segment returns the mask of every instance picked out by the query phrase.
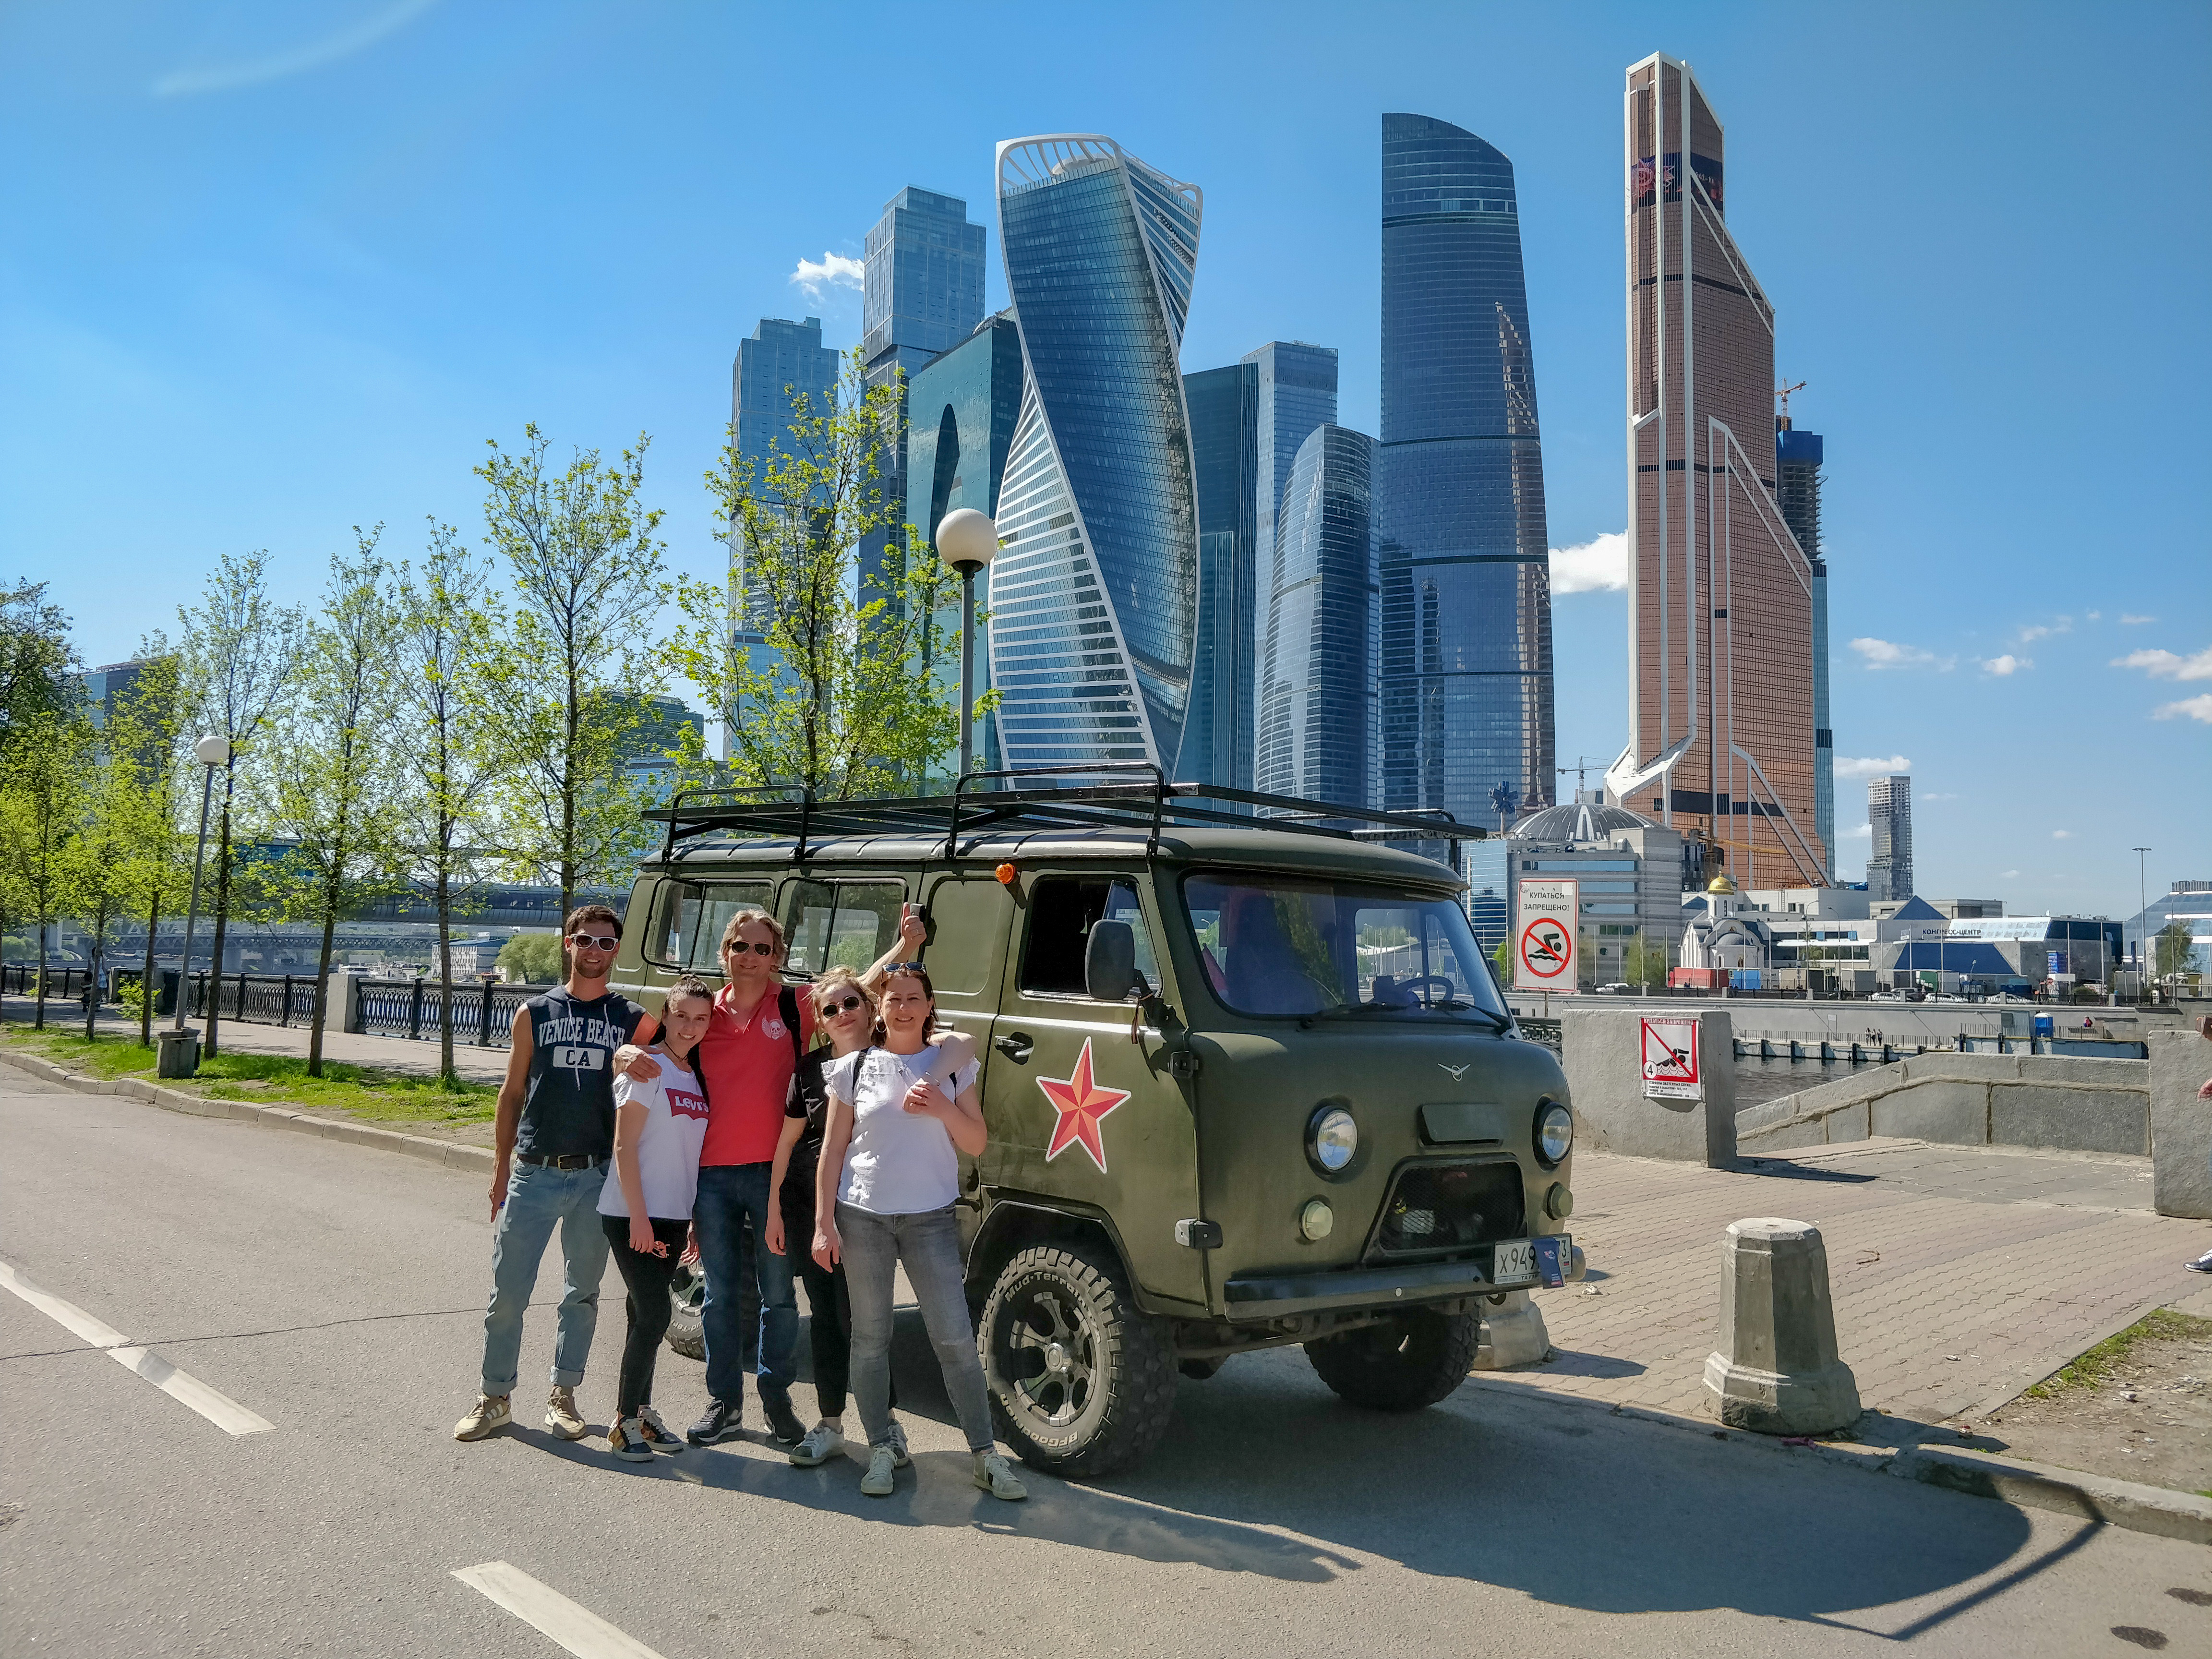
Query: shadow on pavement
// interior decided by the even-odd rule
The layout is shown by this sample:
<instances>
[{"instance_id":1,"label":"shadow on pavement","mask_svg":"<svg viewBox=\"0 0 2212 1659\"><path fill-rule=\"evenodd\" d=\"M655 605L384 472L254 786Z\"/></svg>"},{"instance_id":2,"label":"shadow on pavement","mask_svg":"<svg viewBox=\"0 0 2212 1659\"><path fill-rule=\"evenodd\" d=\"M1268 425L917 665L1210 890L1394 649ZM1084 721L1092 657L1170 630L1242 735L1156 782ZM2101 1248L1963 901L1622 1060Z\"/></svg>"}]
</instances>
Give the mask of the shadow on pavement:
<instances>
[{"instance_id":1,"label":"shadow on pavement","mask_svg":"<svg viewBox=\"0 0 2212 1659\"><path fill-rule=\"evenodd\" d=\"M1771 1178L1850 1184L1865 1184L1880 1179L1875 1175L1831 1168L1816 1164L1802 1164L1779 1158L1740 1158L1735 1166L1738 1172Z\"/></svg>"}]
</instances>

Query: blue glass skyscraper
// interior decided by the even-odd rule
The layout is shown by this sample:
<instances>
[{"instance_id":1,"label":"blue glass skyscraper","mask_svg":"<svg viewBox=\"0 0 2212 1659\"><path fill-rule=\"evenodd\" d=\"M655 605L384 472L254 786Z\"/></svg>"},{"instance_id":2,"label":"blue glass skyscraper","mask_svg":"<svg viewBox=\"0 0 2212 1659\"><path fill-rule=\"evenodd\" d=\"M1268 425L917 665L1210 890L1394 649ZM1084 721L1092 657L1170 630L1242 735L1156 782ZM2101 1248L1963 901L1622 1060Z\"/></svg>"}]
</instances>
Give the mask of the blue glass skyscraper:
<instances>
[{"instance_id":1,"label":"blue glass skyscraper","mask_svg":"<svg viewBox=\"0 0 2212 1659\"><path fill-rule=\"evenodd\" d=\"M760 319L752 336L742 341L732 374L732 423L738 455L754 461L757 472L764 471L771 450L787 449L795 402L802 394L817 416L834 406L841 365L840 353L822 344L820 319L810 317L801 321ZM744 571L744 549L733 527L730 546L733 581L741 598L732 644L744 651L752 672L764 675L775 667L775 653L764 642L769 619L763 613L764 597Z\"/></svg>"},{"instance_id":2,"label":"blue glass skyscraper","mask_svg":"<svg viewBox=\"0 0 2212 1659\"><path fill-rule=\"evenodd\" d=\"M1241 788L1252 788L1257 628L1264 622L1263 557L1259 529L1260 368L1247 361L1183 376L1184 395L1191 425L1199 532L1199 595L1193 686L1178 775L1181 779Z\"/></svg>"},{"instance_id":3,"label":"blue glass skyscraper","mask_svg":"<svg viewBox=\"0 0 2212 1659\"><path fill-rule=\"evenodd\" d=\"M1198 520L1189 423L1177 358L1194 276L1201 216L1200 191L1158 172L1100 135L1060 135L1001 143L997 169L1001 248L1025 359L1025 390L1000 495L1000 553L991 568L992 659L1001 744L1009 766L1141 759L1177 774L1192 688L1198 595Z\"/></svg>"},{"instance_id":4,"label":"blue glass skyscraper","mask_svg":"<svg viewBox=\"0 0 2212 1659\"><path fill-rule=\"evenodd\" d=\"M1373 548L1371 501L1372 439L1334 425L1315 428L1297 451L1286 483L1275 539L1261 671L1258 785L1261 791L1357 806L1369 804L1370 727L1374 696L1370 617Z\"/></svg>"},{"instance_id":5,"label":"blue glass skyscraper","mask_svg":"<svg viewBox=\"0 0 2212 1659\"><path fill-rule=\"evenodd\" d=\"M1513 167L1502 152L1462 129L1431 118L1395 112L1382 117L1382 434L1376 460L1382 806L1391 809L1444 808L1465 822L1493 822L1491 791L1505 783L1530 807L1553 799L1555 765L1547 539L1535 395Z\"/></svg>"},{"instance_id":6,"label":"blue glass skyscraper","mask_svg":"<svg viewBox=\"0 0 2212 1659\"><path fill-rule=\"evenodd\" d=\"M908 386L908 433L905 521L932 547L939 522L954 508L969 507L994 518L1024 383L1018 329L1010 315L1002 313L987 319L966 339L915 373ZM946 702L956 702L960 680L957 600L935 619L922 643L928 672L940 682ZM996 714L986 712L976 723L976 750L983 769L997 769L1005 763L998 746ZM977 693L989 690L988 622L983 622L976 655Z\"/></svg>"}]
</instances>

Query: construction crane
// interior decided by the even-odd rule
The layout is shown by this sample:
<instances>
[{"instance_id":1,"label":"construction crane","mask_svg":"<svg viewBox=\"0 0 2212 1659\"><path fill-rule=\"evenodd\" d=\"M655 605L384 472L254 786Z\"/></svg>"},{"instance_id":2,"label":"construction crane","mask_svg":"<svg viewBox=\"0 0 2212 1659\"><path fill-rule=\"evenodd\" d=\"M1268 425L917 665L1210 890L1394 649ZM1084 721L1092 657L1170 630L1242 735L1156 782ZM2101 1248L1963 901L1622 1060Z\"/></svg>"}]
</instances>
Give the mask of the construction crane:
<instances>
[{"instance_id":1,"label":"construction crane","mask_svg":"<svg viewBox=\"0 0 2212 1659\"><path fill-rule=\"evenodd\" d=\"M1577 795L1586 793L1586 772L1593 767L1602 768L1608 763L1601 757L1577 757L1577 763L1571 766L1563 766L1556 769L1558 775L1563 777L1571 771L1577 777Z\"/></svg>"},{"instance_id":2,"label":"construction crane","mask_svg":"<svg viewBox=\"0 0 2212 1659\"><path fill-rule=\"evenodd\" d=\"M1776 393L1780 404L1778 429L1784 430L1791 429L1789 411L1789 398L1793 392L1803 389L1807 383L1802 381L1790 385L1778 386Z\"/></svg>"}]
</instances>

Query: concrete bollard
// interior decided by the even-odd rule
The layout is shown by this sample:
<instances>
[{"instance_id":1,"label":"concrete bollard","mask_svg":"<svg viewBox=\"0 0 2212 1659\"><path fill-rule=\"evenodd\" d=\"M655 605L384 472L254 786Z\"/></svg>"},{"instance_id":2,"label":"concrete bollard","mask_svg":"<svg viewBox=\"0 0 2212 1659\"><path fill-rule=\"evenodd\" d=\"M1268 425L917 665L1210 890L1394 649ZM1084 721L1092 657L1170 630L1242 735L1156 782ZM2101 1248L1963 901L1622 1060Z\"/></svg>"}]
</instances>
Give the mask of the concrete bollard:
<instances>
[{"instance_id":1,"label":"concrete bollard","mask_svg":"<svg viewBox=\"0 0 2212 1659\"><path fill-rule=\"evenodd\" d=\"M1481 1322L1474 1367L1477 1370L1498 1370L1540 1362L1549 1351L1548 1333L1540 1310L1528 1291L1506 1291L1503 1306L1492 1306L1486 1300L1480 1304Z\"/></svg>"},{"instance_id":2,"label":"concrete bollard","mask_svg":"<svg viewBox=\"0 0 2212 1659\"><path fill-rule=\"evenodd\" d=\"M1824 1243L1818 1229L1808 1223L1778 1218L1749 1218L1729 1225L1722 1243L1723 1267L1720 1350L1709 1355L1704 1376L1717 1415L1730 1427L1764 1433L1796 1435L1829 1431L1855 1423L1862 1410L1854 1376L1838 1357Z\"/></svg>"}]
</instances>

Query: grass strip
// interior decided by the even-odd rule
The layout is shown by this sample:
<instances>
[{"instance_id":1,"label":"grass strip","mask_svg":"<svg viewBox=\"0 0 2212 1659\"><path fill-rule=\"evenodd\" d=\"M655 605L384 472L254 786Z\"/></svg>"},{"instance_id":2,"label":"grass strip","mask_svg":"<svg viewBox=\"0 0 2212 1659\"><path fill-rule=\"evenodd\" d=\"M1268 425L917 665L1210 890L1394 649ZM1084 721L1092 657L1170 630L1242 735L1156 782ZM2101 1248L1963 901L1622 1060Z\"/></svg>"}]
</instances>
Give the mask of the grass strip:
<instances>
[{"instance_id":1,"label":"grass strip","mask_svg":"<svg viewBox=\"0 0 2212 1659\"><path fill-rule=\"evenodd\" d=\"M2092 1347L2056 1374L2026 1391L2027 1399L2054 1399L2070 1389L2097 1387L2113 1380L2136 1346L2150 1341L2195 1339L2212 1336L2212 1320L2184 1315L2169 1309L2157 1309L2131 1326Z\"/></svg>"},{"instance_id":2,"label":"grass strip","mask_svg":"<svg viewBox=\"0 0 2212 1659\"><path fill-rule=\"evenodd\" d=\"M490 1121L496 1112L496 1086L461 1079L456 1088L418 1073L326 1060L322 1078L309 1077L304 1058L228 1052L203 1060L197 1077L180 1085L210 1097L342 1110L369 1121L459 1125ZM5 1031L5 1042L70 1070L106 1079L155 1075L157 1059L155 1048L112 1037L87 1043L81 1031L31 1032L12 1025Z\"/></svg>"}]
</instances>

